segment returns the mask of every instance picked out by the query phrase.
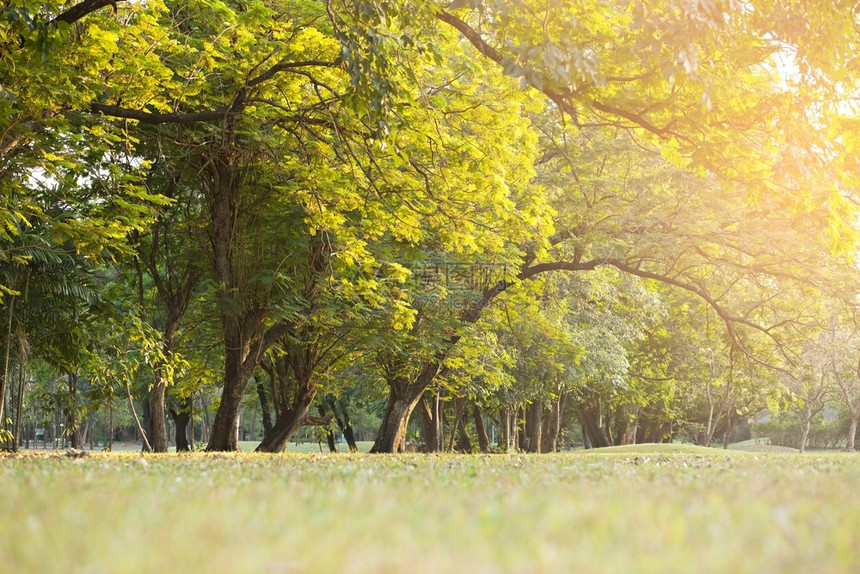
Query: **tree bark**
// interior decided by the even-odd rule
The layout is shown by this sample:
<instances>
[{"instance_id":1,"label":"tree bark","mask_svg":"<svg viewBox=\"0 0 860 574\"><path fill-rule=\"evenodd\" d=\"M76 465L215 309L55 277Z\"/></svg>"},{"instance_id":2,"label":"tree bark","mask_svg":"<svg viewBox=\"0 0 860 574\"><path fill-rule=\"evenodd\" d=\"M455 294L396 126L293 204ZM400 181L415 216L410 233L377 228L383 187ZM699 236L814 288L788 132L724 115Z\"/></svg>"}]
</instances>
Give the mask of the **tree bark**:
<instances>
[{"instance_id":1,"label":"tree bark","mask_svg":"<svg viewBox=\"0 0 860 574\"><path fill-rule=\"evenodd\" d=\"M156 381L150 393L149 429L151 434L151 444L153 452L165 453L168 449L168 443L166 423L165 402L166 385L160 376L156 375Z\"/></svg>"},{"instance_id":2,"label":"tree bark","mask_svg":"<svg viewBox=\"0 0 860 574\"><path fill-rule=\"evenodd\" d=\"M810 431L811 425L811 421L813 417L812 410L808 404L805 405L805 417L802 426L801 431L802 431L799 449L801 453L805 452L806 445Z\"/></svg>"},{"instance_id":3,"label":"tree bark","mask_svg":"<svg viewBox=\"0 0 860 574\"><path fill-rule=\"evenodd\" d=\"M315 386L311 387L306 387L301 391L288 409L276 420L271 432L266 435L255 451L259 452L281 453L285 450L289 440L302 425L317 390Z\"/></svg>"},{"instance_id":4,"label":"tree bark","mask_svg":"<svg viewBox=\"0 0 860 574\"><path fill-rule=\"evenodd\" d=\"M857 407L850 409L850 416L849 429L845 451L855 451L855 441L858 425L858 419L860 419L860 402L858 402Z\"/></svg>"},{"instance_id":5,"label":"tree bark","mask_svg":"<svg viewBox=\"0 0 860 574\"><path fill-rule=\"evenodd\" d=\"M738 420L732 416L731 412L727 413L726 421L727 427L725 432L723 436L723 449L727 450L733 429Z\"/></svg>"},{"instance_id":6,"label":"tree bark","mask_svg":"<svg viewBox=\"0 0 860 574\"><path fill-rule=\"evenodd\" d=\"M562 393L552 401L551 407L545 415L544 420L544 426L542 432L542 441L541 452L558 452L558 439L562 414L564 409L565 395Z\"/></svg>"},{"instance_id":7,"label":"tree bark","mask_svg":"<svg viewBox=\"0 0 860 574\"><path fill-rule=\"evenodd\" d=\"M262 416L263 432L263 436L267 435L272 429L273 425L269 406L264 385L259 379L256 384L256 388L259 400Z\"/></svg>"},{"instance_id":8,"label":"tree bark","mask_svg":"<svg viewBox=\"0 0 860 574\"><path fill-rule=\"evenodd\" d=\"M528 442L528 452L541 453L542 441L542 429L543 407L537 400L529 405L527 418L526 431Z\"/></svg>"},{"instance_id":9,"label":"tree bark","mask_svg":"<svg viewBox=\"0 0 860 574\"><path fill-rule=\"evenodd\" d=\"M0 377L0 428L5 427L5 421L8 417L4 417L5 404L7 391L7 387L12 339L11 335L13 322L13 316L15 297L10 295L9 312L6 337L4 366L2 374Z\"/></svg>"},{"instance_id":10,"label":"tree bark","mask_svg":"<svg viewBox=\"0 0 860 574\"><path fill-rule=\"evenodd\" d=\"M325 400L332 412L338 425L348 445L350 452L357 452L358 448L356 442L353 428L350 421L347 409L342 403L338 409L338 402L330 394Z\"/></svg>"},{"instance_id":11,"label":"tree bark","mask_svg":"<svg viewBox=\"0 0 860 574\"><path fill-rule=\"evenodd\" d=\"M382 423L370 453L393 453L405 451L405 441L408 422L412 412L420 399L420 394L413 396L407 395L401 398L396 397L394 393L390 392Z\"/></svg>"},{"instance_id":12,"label":"tree bark","mask_svg":"<svg viewBox=\"0 0 860 574\"><path fill-rule=\"evenodd\" d=\"M75 449L79 448L77 427L78 423L77 418L77 389L78 377L76 372L69 372L67 375L68 386L70 395L70 407L66 417L66 431L70 438L70 446Z\"/></svg>"},{"instance_id":13,"label":"tree bark","mask_svg":"<svg viewBox=\"0 0 860 574\"><path fill-rule=\"evenodd\" d=\"M580 409L580 421L587 436L587 441L592 448L600 448L612 446L604 431L600 418L601 417L599 403L596 408L592 408L587 404Z\"/></svg>"},{"instance_id":14,"label":"tree bark","mask_svg":"<svg viewBox=\"0 0 860 574\"><path fill-rule=\"evenodd\" d=\"M389 382L389 393L387 405L379 431L371 451L373 453L386 453L403 452L405 448L406 432L410 416L424 393L437 374L444 370L438 362L432 361L424 364L421 371L411 384L400 378Z\"/></svg>"},{"instance_id":15,"label":"tree bark","mask_svg":"<svg viewBox=\"0 0 860 574\"><path fill-rule=\"evenodd\" d=\"M476 429L478 443L479 449L482 453L486 453L490 452L490 441L486 431L481 410L476 404L473 408L473 416Z\"/></svg>"},{"instance_id":16,"label":"tree bark","mask_svg":"<svg viewBox=\"0 0 860 574\"><path fill-rule=\"evenodd\" d=\"M162 362L155 369L153 386L150 395L150 423L149 428L151 435L151 447L154 452L164 453L168 451L168 437L166 423L166 409L165 405L166 395L166 383L164 375L165 366ZM187 306L180 311L173 309L168 311L169 319L163 333L162 350L166 357L171 357L174 352L174 343L176 330Z\"/></svg>"},{"instance_id":17,"label":"tree bark","mask_svg":"<svg viewBox=\"0 0 860 574\"><path fill-rule=\"evenodd\" d=\"M175 429L175 436L176 452L186 452L191 450L192 446L189 440L188 429L192 416L191 410L193 403L191 397L186 397L182 405L179 410L170 409L169 413L174 423Z\"/></svg>"},{"instance_id":18,"label":"tree bark","mask_svg":"<svg viewBox=\"0 0 860 574\"><path fill-rule=\"evenodd\" d=\"M527 407L523 404L515 413L514 430L515 442L515 450L528 451L528 435L527 431L528 419Z\"/></svg>"},{"instance_id":19,"label":"tree bark","mask_svg":"<svg viewBox=\"0 0 860 574\"><path fill-rule=\"evenodd\" d=\"M302 425L318 389L315 377L315 371L317 367L317 354L315 344L296 344L289 354L278 357L275 362L273 373L278 376L278 386L281 390L281 394L286 398L290 385L290 378L287 372L288 366L291 372L294 389L292 400L285 410L279 414L270 432L266 434L257 449L258 452L284 452L289 440Z\"/></svg>"},{"instance_id":20,"label":"tree bark","mask_svg":"<svg viewBox=\"0 0 860 574\"><path fill-rule=\"evenodd\" d=\"M336 446L334 434L329 426L325 430L328 447L330 452L334 453L338 452L337 446ZM324 407L321 405L318 406L318 411L321 417L325 417L326 413ZM333 412L331 416L334 416Z\"/></svg>"},{"instance_id":21,"label":"tree bark","mask_svg":"<svg viewBox=\"0 0 860 574\"><path fill-rule=\"evenodd\" d=\"M420 399L416 407L420 420L424 442L424 452L440 452L442 449L442 438L439 432L439 426L429 401L427 399L427 393L425 392Z\"/></svg>"},{"instance_id":22,"label":"tree bark","mask_svg":"<svg viewBox=\"0 0 860 574\"><path fill-rule=\"evenodd\" d=\"M455 409L455 419L454 423L455 427L452 431L452 436L456 434L456 449L458 452L469 453L473 452L472 442L466 430L466 423L468 411L468 406L465 398L457 398L455 404L457 405Z\"/></svg>"},{"instance_id":23,"label":"tree bark","mask_svg":"<svg viewBox=\"0 0 860 574\"><path fill-rule=\"evenodd\" d=\"M23 408L23 400L26 378L26 360L27 352L23 343L19 347L19 360L18 383L17 400L15 420L15 428L13 434L13 449L16 453L19 450L22 418Z\"/></svg>"}]
</instances>

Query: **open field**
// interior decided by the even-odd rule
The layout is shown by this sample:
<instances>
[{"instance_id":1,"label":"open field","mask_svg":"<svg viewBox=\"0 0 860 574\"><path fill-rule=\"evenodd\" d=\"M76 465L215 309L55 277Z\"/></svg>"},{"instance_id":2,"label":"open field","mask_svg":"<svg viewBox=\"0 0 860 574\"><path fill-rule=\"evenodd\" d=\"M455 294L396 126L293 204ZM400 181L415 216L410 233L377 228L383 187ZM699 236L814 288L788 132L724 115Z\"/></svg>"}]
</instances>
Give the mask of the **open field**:
<instances>
[{"instance_id":1,"label":"open field","mask_svg":"<svg viewBox=\"0 0 860 574\"><path fill-rule=\"evenodd\" d=\"M53 454L0 457L0 568L4 572L122 573L145 572L653 572L812 573L860 572L860 456L843 454L801 455L723 451L693 447L660 446L548 455L436 456L414 455L382 456L336 454L234 455L178 455L101 454L75 459Z\"/></svg>"}]
</instances>

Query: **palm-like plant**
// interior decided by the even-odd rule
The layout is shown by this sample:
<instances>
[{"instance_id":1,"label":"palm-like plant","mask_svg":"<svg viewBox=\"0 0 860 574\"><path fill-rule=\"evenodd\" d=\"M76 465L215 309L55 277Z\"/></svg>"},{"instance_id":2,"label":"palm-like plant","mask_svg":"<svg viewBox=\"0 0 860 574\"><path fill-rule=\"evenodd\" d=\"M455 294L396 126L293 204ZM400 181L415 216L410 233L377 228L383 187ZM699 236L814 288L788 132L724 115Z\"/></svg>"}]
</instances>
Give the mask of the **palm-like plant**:
<instances>
[{"instance_id":1,"label":"palm-like plant","mask_svg":"<svg viewBox=\"0 0 860 574\"><path fill-rule=\"evenodd\" d=\"M6 407L7 395L17 397L14 431L18 434L23 396L22 388L28 360L35 356L62 372L69 372L75 368L77 354L86 340L85 319L97 298L93 273L82 259L76 257L73 245L57 245L50 242L41 225L13 234L13 240L0 248L0 284L5 286L3 297L0 301L0 315L5 332L0 342L3 360L0 382L0 418L9 426L11 407ZM13 393L10 384L13 361L17 363L18 389ZM14 440L10 446L15 449Z\"/></svg>"}]
</instances>

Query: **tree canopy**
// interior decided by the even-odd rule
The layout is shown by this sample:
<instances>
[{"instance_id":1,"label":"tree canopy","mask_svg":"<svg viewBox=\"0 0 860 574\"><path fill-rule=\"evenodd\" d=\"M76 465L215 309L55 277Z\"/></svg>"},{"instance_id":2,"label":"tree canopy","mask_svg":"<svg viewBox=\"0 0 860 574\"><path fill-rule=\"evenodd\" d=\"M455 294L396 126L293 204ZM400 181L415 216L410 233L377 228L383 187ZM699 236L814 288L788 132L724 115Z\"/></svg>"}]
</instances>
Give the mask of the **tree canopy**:
<instances>
[{"instance_id":1,"label":"tree canopy","mask_svg":"<svg viewBox=\"0 0 860 574\"><path fill-rule=\"evenodd\" d=\"M166 412L189 412L205 387L215 404L208 449L237 450L242 411L252 393L277 416L260 449L278 451L308 419L310 408L360 387L366 405L384 395L374 451L406 449L411 415L418 408L427 445L472 428L484 446L483 420L508 418L506 445L553 450L568 407L587 445L672 438L686 428L703 427L705 440L798 395L795 372L820 372L823 380L846 381L846 364L809 365L826 329L852 321L857 295L858 118L856 105L858 16L848 2L566 0L561 2L313 0L58 3L7 0L0 16L0 317L5 330L0 415L13 398L23 405L27 363L38 360L96 383L123 366L82 360L99 349L98 331L133 322L147 337L148 369L126 369L122 392L146 405L141 431L158 451L167 449ZM43 305L50 293L79 353L62 360ZM210 372L213 361L221 365L206 383L182 372ZM103 281L102 298L89 297L92 275ZM840 342L839 358L858 351ZM26 334L35 355L16 342ZM100 342L133 340L112 333ZM52 269L36 290L27 285Z\"/></svg>"}]
</instances>

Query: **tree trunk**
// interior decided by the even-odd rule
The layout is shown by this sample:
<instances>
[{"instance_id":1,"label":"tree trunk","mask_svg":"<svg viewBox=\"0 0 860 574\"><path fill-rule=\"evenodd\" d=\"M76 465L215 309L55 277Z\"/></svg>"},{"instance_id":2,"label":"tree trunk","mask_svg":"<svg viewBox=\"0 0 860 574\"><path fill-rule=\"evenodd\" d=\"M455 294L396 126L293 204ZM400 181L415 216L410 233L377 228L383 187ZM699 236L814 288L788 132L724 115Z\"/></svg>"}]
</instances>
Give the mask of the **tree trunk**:
<instances>
[{"instance_id":1,"label":"tree trunk","mask_svg":"<svg viewBox=\"0 0 860 574\"><path fill-rule=\"evenodd\" d=\"M850 411L850 419L848 436L845 451L855 451L855 440L858 424L858 419L860 419L860 402L858 402L857 406Z\"/></svg>"},{"instance_id":2,"label":"tree trunk","mask_svg":"<svg viewBox=\"0 0 860 574\"><path fill-rule=\"evenodd\" d=\"M353 429L345 406L341 404L341 408L338 410L338 404L330 394L325 400L334 415L337 423L348 445L350 452L357 452L358 450Z\"/></svg>"},{"instance_id":3,"label":"tree trunk","mask_svg":"<svg viewBox=\"0 0 860 574\"><path fill-rule=\"evenodd\" d=\"M202 441L208 443L211 429L210 414L209 406L205 398L201 394L200 401L202 414L201 418L202 434Z\"/></svg>"},{"instance_id":4,"label":"tree trunk","mask_svg":"<svg viewBox=\"0 0 860 574\"><path fill-rule=\"evenodd\" d=\"M134 406L133 401L130 384L126 379L125 388L126 386L128 404L133 418L140 434L143 445L143 451L148 452L152 452L151 446L147 438L146 432L141 423Z\"/></svg>"},{"instance_id":5,"label":"tree trunk","mask_svg":"<svg viewBox=\"0 0 860 574\"><path fill-rule=\"evenodd\" d=\"M486 431L481 410L476 404L473 408L473 416L476 429L479 450L483 453L488 453L490 450L490 441Z\"/></svg>"},{"instance_id":6,"label":"tree trunk","mask_svg":"<svg viewBox=\"0 0 860 574\"><path fill-rule=\"evenodd\" d=\"M165 403L166 386L161 376L156 375L154 384L150 394L150 407L149 428L151 435L151 445L154 452L164 453L168 451L168 443L166 422Z\"/></svg>"},{"instance_id":7,"label":"tree trunk","mask_svg":"<svg viewBox=\"0 0 860 574\"><path fill-rule=\"evenodd\" d=\"M338 452L335 442L335 438L333 433L330 427L327 427L325 430L326 437L329 450L332 454ZM321 405L318 406L318 411L321 417L325 417L326 413L324 407Z\"/></svg>"},{"instance_id":8,"label":"tree trunk","mask_svg":"<svg viewBox=\"0 0 860 574\"><path fill-rule=\"evenodd\" d=\"M77 388L78 378L77 373L69 372L67 375L68 385L70 396L70 407L66 417L66 430L70 437L71 447L77 449L79 445L77 427L78 423L77 418Z\"/></svg>"},{"instance_id":9,"label":"tree trunk","mask_svg":"<svg viewBox=\"0 0 860 574\"><path fill-rule=\"evenodd\" d=\"M191 420L191 409L193 402L191 397L186 397L181 407L178 411L171 408L169 413L174 423L175 429L175 436L176 452L185 452L190 451L192 447L189 441L188 432L189 423Z\"/></svg>"},{"instance_id":10,"label":"tree trunk","mask_svg":"<svg viewBox=\"0 0 860 574\"><path fill-rule=\"evenodd\" d=\"M108 436L108 442L107 446L108 452L112 452L113 440L114 426L113 405L113 401L111 396L108 403L109 409Z\"/></svg>"},{"instance_id":11,"label":"tree trunk","mask_svg":"<svg viewBox=\"0 0 860 574\"><path fill-rule=\"evenodd\" d=\"M221 306L222 337L224 352L224 379L220 403L211 426L207 451L239 451L238 430L243 396L252 375L267 350L288 331L289 325L284 322L279 322L266 329L264 323L266 311L239 300L237 293L241 287L233 269L235 231L238 218L237 198L240 191L231 148L236 115L231 115L225 121L222 145L207 157L208 192L210 221L211 263L220 286L218 297L226 302ZM232 111L236 114L241 113L241 105Z\"/></svg>"},{"instance_id":12,"label":"tree trunk","mask_svg":"<svg viewBox=\"0 0 860 574\"><path fill-rule=\"evenodd\" d=\"M805 406L805 417L801 427L802 432L799 447L800 452L804 454L806 445L810 431L811 425L811 421L814 415L813 416L812 410L808 403Z\"/></svg>"},{"instance_id":13,"label":"tree trunk","mask_svg":"<svg viewBox=\"0 0 860 574\"><path fill-rule=\"evenodd\" d=\"M529 452L537 453L546 452L542 450L543 417L544 411L543 405L540 402L536 401L529 406L528 420L529 424L527 425L529 445Z\"/></svg>"},{"instance_id":14,"label":"tree trunk","mask_svg":"<svg viewBox=\"0 0 860 574\"><path fill-rule=\"evenodd\" d=\"M257 417L259 408L259 404L255 401L252 415L250 429L249 433L250 439L248 439L252 441L256 440L256 433Z\"/></svg>"},{"instance_id":15,"label":"tree trunk","mask_svg":"<svg viewBox=\"0 0 860 574\"><path fill-rule=\"evenodd\" d=\"M452 435L456 434L457 438L456 443L456 449L458 452L469 453L473 452L473 447L472 442L466 430L466 424L468 409L465 398L455 399L459 405L456 409L455 422L455 427L452 431Z\"/></svg>"},{"instance_id":16,"label":"tree trunk","mask_svg":"<svg viewBox=\"0 0 860 574\"><path fill-rule=\"evenodd\" d=\"M513 452L519 448L517 440L518 433L517 430L517 416L518 408L512 404L508 404L499 411L501 430L499 440L499 450L506 452Z\"/></svg>"},{"instance_id":17,"label":"tree trunk","mask_svg":"<svg viewBox=\"0 0 860 574\"><path fill-rule=\"evenodd\" d=\"M507 452L509 446L508 433L509 429L508 410L505 406L499 409L498 417L499 415L499 433L496 448L501 452Z\"/></svg>"},{"instance_id":18,"label":"tree trunk","mask_svg":"<svg viewBox=\"0 0 860 574\"><path fill-rule=\"evenodd\" d=\"M737 421L732 415L730 411L726 418L727 427L723 437L723 449L727 450L733 429Z\"/></svg>"},{"instance_id":19,"label":"tree trunk","mask_svg":"<svg viewBox=\"0 0 860 574\"><path fill-rule=\"evenodd\" d=\"M282 413L275 422L272 429L263 439L255 451L262 452L280 453L285 450L289 440L302 425L302 421L307 415L311 404L317 392L317 386L312 379L305 379L298 384L294 400L288 409Z\"/></svg>"},{"instance_id":20,"label":"tree trunk","mask_svg":"<svg viewBox=\"0 0 860 574\"><path fill-rule=\"evenodd\" d=\"M259 400L262 416L263 432L263 436L267 435L272 429L273 424L265 388L262 381L258 380L256 384L256 388Z\"/></svg>"},{"instance_id":21,"label":"tree trunk","mask_svg":"<svg viewBox=\"0 0 860 574\"><path fill-rule=\"evenodd\" d=\"M552 401L551 407L545 415L544 420L544 425L542 431L542 441L541 452L558 452L558 438L560 430L561 417L564 409L565 395L562 393Z\"/></svg>"},{"instance_id":22,"label":"tree trunk","mask_svg":"<svg viewBox=\"0 0 860 574\"><path fill-rule=\"evenodd\" d=\"M591 448L600 448L612 446L604 431L600 418L600 410L599 406L595 409L585 405L580 411L580 421L587 436L587 441Z\"/></svg>"},{"instance_id":23,"label":"tree trunk","mask_svg":"<svg viewBox=\"0 0 860 574\"><path fill-rule=\"evenodd\" d=\"M414 397L406 396L398 399L394 394L390 392L382 423L370 453L392 453L405 451L405 441L408 422L412 412L420 399L420 394Z\"/></svg>"},{"instance_id":24,"label":"tree trunk","mask_svg":"<svg viewBox=\"0 0 860 574\"><path fill-rule=\"evenodd\" d=\"M188 425L188 430L189 448L192 452L195 448L195 432L194 409L194 404L193 395L187 397L189 418Z\"/></svg>"},{"instance_id":25,"label":"tree trunk","mask_svg":"<svg viewBox=\"0 0 860 574\"><path fill-rule=\"evenodd\" d=\"M221 400L210 429L209 439L206 450L210 452L217 451L239 451L238 439L239 421L244 392L251 375L241 368L242 360L242 353L235 349L230 343L226 343L225 358L226 367L224 384L221 396Z\"/></svg>"},{"instance_id":26,"label":"tree trunk","mask_svg":"<svg viewBox=\"0 0 860 574\"><path fill-rule=\"evenodd\" d=\"M155 370L153 386L150 395L150 443L154 452L164 453L168 451L168 436L166 424L166 410L165 406L166 384L163 373L164 365L160 363ZM162 348L165 357L172 357L174 349L175 332L181 318L184 314L184 310L170 309L168 323L164 330Z\"/></svg>"},{"instance_id":27,"label":"tree trunk","mask_svg":"<svg viewBox=\"0 0 860 574\"><path fill-rule=\"evenodd\" d=\"M0 428L5 427L5 421L8 417L4 416L5 404L6 399L11 347L12 345L12 337L11 337L13 321L13 316L15 297L10 295L9 312L6 337L4 367L0 377Z\"/></svg>"},{"instance_id":28,"label":"tree trunk","mask_svg":"<svg viewBox=\"0 0 860 574\"><path fill-rule=\"evenodd\" d=\"M409 384L401 379L389 382L389 395L385 412L371 452L376 453L386 453L403 452L405 448L406 433L409 419L418 402L436 375L444 370L438 362L427 362L413 382Z\"/></svg>"},{"instance_id":29,"label":"tree trunk","mask_svg":"<svg viewBox=\"0 0 860 574\"><path fill-rule=\"evenodd\" d=\"M614 446L627 444L627 439L630 427L630 422L628 414L624 408L617 408L614 413L614 432L610 434L612 438Z\"/></svg>"},{"instance_id":30,"label":"tree trunk","mask_svg":"<svg viewBox=\"0 0 860 574\"><path fill-rule=\"evenodd\" d=\"M419 415L424 443L424 452L438 452L442 450L442 438L438 432L439 426L435 417L429 401L427 399L427 393L425 392L416 406L416 410Z\"/></svg>"},{"instance_id":31,"label":"tree trunk","mask_svg":"<svg viewBox=\"0 0 860 574\"><path fill-rule=\"evenodd\" d=\"M149 442L152 432L152 413L151 402L147 396L146 398L142 399L142 407L140 427L140 433L142 437L141 442L141 448L144 453L151 450L151 442Z\"/></svg>"}]
</instances>

